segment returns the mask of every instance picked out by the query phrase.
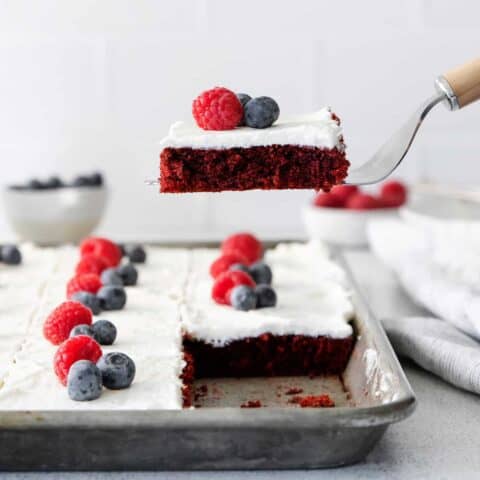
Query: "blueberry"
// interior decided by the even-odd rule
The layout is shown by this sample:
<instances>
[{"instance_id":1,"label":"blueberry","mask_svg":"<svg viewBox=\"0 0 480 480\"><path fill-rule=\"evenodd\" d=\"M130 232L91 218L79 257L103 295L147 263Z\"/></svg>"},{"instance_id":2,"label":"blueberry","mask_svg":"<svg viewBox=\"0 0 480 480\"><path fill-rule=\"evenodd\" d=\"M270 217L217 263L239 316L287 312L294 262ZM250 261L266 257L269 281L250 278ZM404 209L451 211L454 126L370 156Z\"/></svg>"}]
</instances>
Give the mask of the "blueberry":
<instances>
[{"instance_id":1,"label":"blueberry","mask_svg":"<svg viewBox=\"0 0 480 480\"><path fill-rule=\"evenodd\" d=\"M140 245L132 245L130 246L126 246L125 248L126 254L131 262L134 263L145 263L146 259L146 253L144 248Z\"/></svg>"},{"instance_id":2,"label":"blueberry","mask_svg":"<svg viewBox=\"0 0 480 480\"><path fill-rule=\"evenodd\" d=\"M247 94L243 93L238 93L236 95L242 106L243 107L245 107L246 103L251 100L251 96Z\"/></svg>"},{"instance_id":3,"label":"blueberry","mask_svg":"<svg viewBox=\"0 0 480 480\"><path fill-rule=\"evenodd\" d=\"M272 287L268 285L257 285L255 288L255 292L257 299L257 308L274 307L277 302L277 297L276 293Z\"/></svg>"},{"instance_id":4,"label":"blueberry","mask_svg":"<svg viewBox=\"0 0 480 480\"><path fill-rule=\"evenodd\" d=\"M117 245L121 252L123 258L124 257L127 255L126 247L127 248L125 244L118 243Z\"/></svg>"},{"instance_id":5,"label":"blueberry","mask_svg":"<svg viewBox=\"0 0 480 480\"><path fill-rule=\"evenodd\" d=\"M97 320L92 326L93 335L96 341L101 345L112 345L116 338L117 334L117 330L114 324L107 320Z\"/></svg>"},{"instance_id":6,"label":"blueberry","mask_svg":"<svg viewBox=\"0 0 480 480\"><path fill-rule=\"evenodd\" d=\"M244 109L245 122L247 126L254 128L266 128L271 126L279 117L279 108L277 103L272 98L263 96L252 99L247 102Z\"/></svg>"},{"instance_id":7,"label":"blueberry","mask_svg":"<svg viewBox=\"0 0 480 480\"><path fill-rule=\"evenodd\" d=\"M116 268L108 268L101 273L101 281L103 285L123 286L123 281L119 274L117 272Z\"/></svg>"},{"instance_id":8,"label":"blueberry","mask_svg":"<svg viewBox=\"0 0 480 480\"><path fill-rule=\"evenodd\" d=\"M96 172L94 173L88 177L90 184L90 186L95 186L99 187L103 185L104 181L102 173Z\"/></svg>"},{"instance_id":9,"label":"blueberry","mask_svg":"<svg viewBox=\"0 0 480 480\"><path fill-rule=\"evenodd\" d=\"M265 284L270 285L272 282L272 272L270 268L266 263L262 261L258 261L253 264L249 267L249 272L252 277L257 284Z\"/></svg>"},{"instance_id":10,"label":"blueberry","mask_svg":"<svg viewBox=\"0 0 480 480\"><path fill-rule=\"evenodd\" d=\"M251 100L251 96L247 95L249 94L242 93L238 93L237 96L237 97L240 102L242 106L242 108L245 108L246 103ZM241 126L245 125L245 119L244 114L239 124L239 126Z\"/></svg>"},{"instance_id":11,"label":"blueberry","mask_svg":"<svg viewBox=\"0 0 480 480\"><path fill-rule=\"evenodd\" d=\"M35 179L31 179L27 184L27 188L31 190L41 190L45 188L44 183L39 180L34 178Z\"/></svg>"},{"instance_id":12,"label":"blueberry","mask_svg":"<svg viewBox=\"0 0 480 480\"><path fill-rule=\"evenodd\" d=\"M17 246L13 245L4 245L0 247L0 257L3 262L8 265L19 265L22 260L22 256L20 251Z\"/></svg>"},{"instance_id":13,"label":"blueberry","mask_svg":"<svg viewBox=\"0 0 480 480\"><path fill-rule=\"evenodd\" d=\"M117 352L112 352L102 356L98 361L97 364L102 376L104 386L109 389L121 389L128 388L131 384L135 375L135 365L132 359L125 354Z\"/></svg>"},{"instance_id":14,"label":"blueberry","mask_svg":"<svg viewBox=\"0 0 480 480\"><path fill-rule=\"evenodd\" d=\"M257 298L254 290L250 287L244 285L240 285L232 289L230 300L233 307L237 310L248 311L256 308Z\"/></svg>"},{"instance_id":15,"label":"blueberry","mask_svg":"<svg viewBox=\"0 0 480 480\"><path fill-rule=\"evenodd\" d=\"M234 263L236 264L232 264L229 268L230 271L240 271L250 274L250 272L248 266L245 265L240 263Z\"/></svg>"},{"instance_id":16,"label":"blueberry","mask_svg":"<svg viewBox=\"0 0 480 480\"><path fill-rule=\"evenodd\" d=\"M101 289L97 292L97 296L100 301L100 305L103 310L120 310L125 306L126 302L126 293L123 287L117 286L112 286L108 285L100 288Z\"/></svg>"},{"instance_id":17,"label":"blueberry","mask_svg":"<svg viewBox=\"0 0 480 480\"><path fill-rule=\"evenodd\" d=\"M78 291L71 296L71 299L80 303L91 310L93 315L98 315L102 309L101 304L101 300L94 294L90 292L84 291Z\"/></svg>"},{"instance_id":18,"label":"blueberry","mask_svg":"<svg viewBox=\"0 0 480 480\"><path fill-rule=\"evenodd\" d=\"M47 189L57 189L63 187L63 183L61 179L57 176L51 176L44 184L44 188Z\"/></svg>"},{"instance_id":19,"label":"blueberry","mask_svg":"<svg viewBox=\"0 0 480 480\"><path fill-rule=\"evenodd\" d=\"M85 335L94 338L94 332L92 326L87 324L79 324L72 328L69 335L70 338L73 337L81 335Z\"/></svg>"},{"instance_id":20,"label":"blueberry","mask_svg":"<svg viewBox=\"0 0 480 480\"><path fill-rule=\"evenodd\" d=\"M8 187L10 190L19 191L24 191L29 189L27 185L22 185L14 184L16 185L11 185Z\"/></svg>"},{"instance_id":21,"label":"blueberry","mask_svg":"<svg viewBox=\"0 0 480 480\"><path fill-rule=\"evenodd\" d=\"M85 187L90 186L90 181L88 177L86 176L77 176L74 180L72 184L75 187Z\"/></svg>"},{"instance_id":22,"label":"blueberry","mask_svg":"<svg viewBox=\"0 0 480 480\"><path fill-rule=\"evenodd\" d=\"M128 263L117 267L116 271L122 280L125 286L131 286L136 285L138 278L138 271L132 263Z\"/></svg>"},{"instance_id":23,"label":"blueberry","mask_svg":"<svg viewBox=\"0 0 480 480\"><path fill-rule=\"evenodd\" d=\"M100 397L102 390L102 375L99 368L92 362L88 360L79 360L72 364L68 373L67 380L67 388L69 397L73 400L78 401L87 401L96 399Z\"/></svg>"}]
</instances>

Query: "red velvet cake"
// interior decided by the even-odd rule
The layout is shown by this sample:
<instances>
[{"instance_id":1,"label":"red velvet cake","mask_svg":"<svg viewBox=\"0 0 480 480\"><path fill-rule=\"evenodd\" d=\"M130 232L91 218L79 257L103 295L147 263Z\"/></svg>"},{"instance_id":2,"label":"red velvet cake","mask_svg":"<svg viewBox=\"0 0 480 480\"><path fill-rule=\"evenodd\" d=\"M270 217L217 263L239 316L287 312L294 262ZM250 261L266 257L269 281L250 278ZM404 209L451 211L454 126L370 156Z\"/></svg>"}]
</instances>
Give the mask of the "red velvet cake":
<instances>
[{"instance_id":1,"label":"red velvet cake","mask_svg":"<svg viewBox=\"0 0 480 480\"><path fill-rule=\"evenodd\" d=\"M318 244L281 244L265 253L262 245L252 234L242 233L228 238L222 245L221 261L216 261L219 249L198 249L149 247L147 263L137 263L138 282L125 281L126 308L92 313L89 308L66 298L66 286L70 283L69 294L74 295L73 287L98 289L98 282L91 282L95 274L79 272L78 266L99 267L91 263L82 262L77 247L40 248L23 244L21 249L25 262L20 266L0 268L0 303L6 322L0 322L0 411L117 411L174 410L195 405L195 395L214 397L217 393L193 384L202 377L319 375L325 373L342 373L355 339L349 320L354 314L348 291L343 285L343 272L328 256L328 252ZM122 379L124 389L102 389L99 382L93 392L96 396L86 401L69 392L67 374L75 359L96 361L101 354L118 357L123 352L119 365L124 365L126 355L136 364L134 379L131 367L117 371L130 373ZM100 255L113 264L120 261L122 252L112 241L96 238L83 243L85 255ZM101 347L85 332L94 334L100 318L108 319L118 331L118 340L101 340ZM112 289L104 262L99 294ZM241 400L250 408L258 407L258 398L252 397ZM128 245L124 250L130 260L137 259ZM125 273L126 257L116 271ZM71 331L81 328L80 335L70 338ZM307 391L304 395L321 395L323 391ZM303 392L293 389L290 398ZM310 406L323 404L313 400Z\"/></svg>"},{"instance_id":2,"label":"red velvet cake","mask_svg":"<svg viewBox=\"0 0 480 480\"><path fill-rule=\"evenodd\" d=\"M221 347L186 337L183 342L184 350L191 355L190 361L194 364L196 378L215 377L248 377L341 374L344 370L349 358L353 344L353 337L337 339L324 336L288 335L274 335L267 333L257 336L234 341Z\"/></svg>"},{"instance_id":3,"label":"red velvet cake","mask_svg":"<svg viewBox=\"0 0 480 480\"><path fill-rule=\"evenodd\" d=\"M218 253L214 250L196 250L192 252L190 276L185 289L185 301L181 308L183 343L186 363L184 379L184 405L192 405L192 386L194 379L228 377L314 376L328 374L342 374L347 364L354 344L354 334L350 321L353 315L353 308L348 291L344 286L344 271L327 257L328 255L320 245L282 244L275 249L267 252L261 263L270 265L274 276L269 278L279 300L270 308L247 307L236 301L234 293L236 287L244 291L257 290L259 280L256 263L246 268L257 282L257 287L238 285L230 289L230 302L223 302L223 298L212 299L211 292L219 281L223 281L221 272L213 281L208 272Z\"/></svg>"},{"instance_id":4,"label":"red velvet cake","mask_svg":"<svg viewBox=\"0 0 480 480\"><path fill-rule=\"evenodd\" d=\"M161 142L159 190L164 193L213 192L228 190L269 189L322 189L326 191L346 178L349 165L346 155L339 118L328 109L324 109L309 115L290 119L283 119L267 128L252 128L244 126L228 130L204 130L196 126L179 122L172 125L168 136Z\"/></svg>"}]
</instances>

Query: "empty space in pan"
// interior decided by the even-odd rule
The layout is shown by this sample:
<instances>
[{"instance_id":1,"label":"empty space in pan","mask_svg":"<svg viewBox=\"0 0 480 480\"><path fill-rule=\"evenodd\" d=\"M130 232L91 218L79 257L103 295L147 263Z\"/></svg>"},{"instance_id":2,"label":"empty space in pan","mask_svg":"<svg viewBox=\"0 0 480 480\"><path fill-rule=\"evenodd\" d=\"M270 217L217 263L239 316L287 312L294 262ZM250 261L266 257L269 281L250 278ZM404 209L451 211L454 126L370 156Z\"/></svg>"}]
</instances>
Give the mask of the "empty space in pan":
<instances>
[{"instance_id":1,"label":"empty space in pan","mask_svg":"<svg viewBox=\"0 0 480 480\"><path fill-rule=\"evenodd\" d=\"M244 378L205 378L196 380L194 384L194 406L198 408L203 407L235 407L252 408L275 407L288 407L299 408L299 401L305 397L327 395L334 402L335 406L353 406L350 396L346 390L340 377L333 375L315 377L301 376L258 377Z\"/></svg>"}]
</instances>

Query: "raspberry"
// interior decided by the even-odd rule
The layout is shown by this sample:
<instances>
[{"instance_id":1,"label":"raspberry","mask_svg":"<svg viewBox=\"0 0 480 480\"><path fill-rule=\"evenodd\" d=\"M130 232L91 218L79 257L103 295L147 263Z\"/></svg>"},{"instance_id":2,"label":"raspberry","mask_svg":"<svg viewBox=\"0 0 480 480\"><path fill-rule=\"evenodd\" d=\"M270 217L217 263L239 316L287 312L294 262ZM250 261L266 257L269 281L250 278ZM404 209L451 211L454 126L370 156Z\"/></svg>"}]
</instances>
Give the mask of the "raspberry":
<instances>
[{"instance_id":1,"label":"raspberry","mask_svg":"<svg viewBox=\"0 0 480 480\"><path fill-rule=\"evenodd\" d=\"M212 298L218 303L228 305L230 304L230 293L233 288L239 285L243 285L251 287L255 287L255 282L247 273L240 271L228 271L218 275L212 288Z\"/></svg>"},{"instance_id":2,"label":"raspberry","mask_svg":"<svg viewBox=\"0 0 480 480\"><path fill-rule=\"evenodd\" d=\"M336 208L340 208L344 207L344 202L337 196L332 193L318 193L314 200L314 205L318 207Z\"/></svg>"},{"instance_id":3,"label":"raspberry","mask_svg":"<svg viewBox=\"0 0 480 480\"><path fill-rule=\"evenodd\" d=\"M102 351L100 345L91 337L84 335L80 335L68 339L61 344L57 350L54 357L54 370L61 383L65 386L67 381L68 372L72 364L79 360L88 360L94 363L102 356Z\"/></svg>"},{"instance_id":4,"label":"raspberry","mask_svg":"<svg viewBox=\"0 0 480 480\"><path fill-rule=\"evenodd\" d=\"M263 254L263 248L261 242L253 235L249 233L237 233L239 234L232 235L223 241L221 250L223 254L230 254L236 252L242 254L247 260L249 265L261 258Z\"/></svg>"},{"instance_id":5,"label":"raspberry","mask_svg":"<svg viewBox=\"0 0 480 480\"><path fill-rule=\"evenodd\" d=\"M224 254L217 258L212 264L210 268L210 274L214 279L220 274L228 270L231 265L239 263L239 264L248 265L248 261L246 257L239 252L232 251L232 252L228 254Z\"/></svg>"},{"instance_id":6,"label":"raspberry","mask_svg":"<svg viewBox=\"0 0 480 480\"><path fill-rule=\"evenodd\" d=\"M407 198L407 189L405 185L400 182L396 181L390 181L384 183L381 188L380 194L380 198L383 206L393 208L402 206L406 202Z\"/></svg>"},{"instance_id":7,"label":"raspberry","mask_svg":"<svg viewBox=\"0 0 480 480\"><path fill-rule=\"evenodd\" d=\"M342 205L345 205L348 198L354 194L359 193L359 189L357 186L351 185L338 185L333 187L330 193L341 201Z\"/></svg>"},{"instance_id":8,"label":"raspberry","mask_svg":"<svg viewBox=\"0 0 480 480\"><path fill-rule=\"evenodd\" d=\"M222 87L216 87L202 93L193 101L192 108L192 113L198 126L205 130L228 130L233 129L241 123L243 116L243 109L242 105L234 92Z\"/></svg>"},{"instance_id":9,"label":"raspberry","mask_svg":"<svg viewBox=\"0 0 480 480\"><path fill-rule=\"evenodd\" d=\"M59 344L68 338L71 331L75 326L82 324L90 325L92 322L92 314L91 310L81 304L80 302L68 301L62 303L52 311L45 321L43 327L43 331L45 338L55 345Z\"/></svg>"},{"instance_id":10,"label":"raspberry","mask_svg":"<svg viewBox=\"0 0 480 480\"><path fill-rule=\"evenodd\" d=\"M99 275L106 269L109 268L107 264L102 258L92 254L87 254L81 258L76 267L76 274L79 275L90 273L93 273Z\"/></svg>"},{"instance_id":11,"label":"raspberry","mask_svg":"<svg viewBox=\"0 0 480 480\"><path fill-rule=\"evenodd\" d=\"M347 200L346 204L346 208L350 209L359 210L367 210L380 208L382 205L379 199L371 195L363 193L358 193L353 195Z\"/></svg>"},{"instance_id":12,"label":"raspberry","mask_svg":"<svg viewBox=\"0 0 480 480\"><path fill-rule=\"evenodd\" d=\"M108 267L115 267L120 263L122 256L121 249L113 242L107 239L99 237L88 237L81 243L80 248L81 256L90 255L94 255L102 258Z\"/></svg>"},{"instance_id":13,"label":"raspberry","mask_svg":"<svg viewBox=\"0 0 480 480\"><path fill-rule=\"evenodd\" d=\"M102 287L102 283L99 276L93 273L89 273L87 274L77 275L70 280L67 285L67 298L71 298L73 294L80 291L84 291L96 294L98 290Z\"/></svg>"}]
</instances>

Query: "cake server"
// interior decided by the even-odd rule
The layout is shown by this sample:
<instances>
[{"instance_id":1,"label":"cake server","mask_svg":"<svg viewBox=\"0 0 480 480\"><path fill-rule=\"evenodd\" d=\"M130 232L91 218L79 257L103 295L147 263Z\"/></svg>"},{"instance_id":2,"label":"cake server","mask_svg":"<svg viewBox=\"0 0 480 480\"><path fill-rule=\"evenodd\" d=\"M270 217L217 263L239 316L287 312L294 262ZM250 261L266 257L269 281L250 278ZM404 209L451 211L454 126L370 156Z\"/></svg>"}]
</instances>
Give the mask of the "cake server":
<instances>
[{"instance_id":1,"label":"cake server","mask_svg":"<svg viewBox=\"0 0 480 480\"><path fill-rule=\"evenodd\" d=\"M470 62L449 71L435 80L436 93L422 104L403 126L390 137L368 161L358 167L350 169L345 184L362 185L376 183L388 177L400 164L408 152L421 125L426 116L437 104L442 103L451 111L460 109L480 99L480 57Z\"/></svg>"}]
</instances>

